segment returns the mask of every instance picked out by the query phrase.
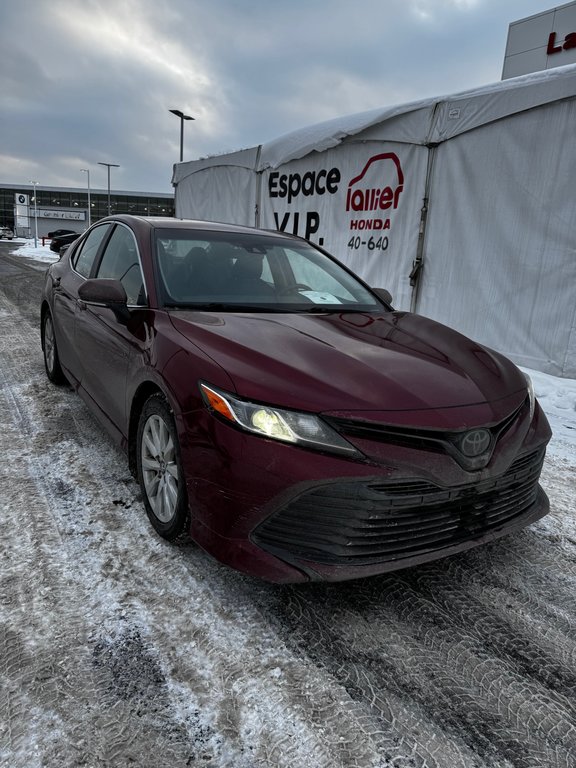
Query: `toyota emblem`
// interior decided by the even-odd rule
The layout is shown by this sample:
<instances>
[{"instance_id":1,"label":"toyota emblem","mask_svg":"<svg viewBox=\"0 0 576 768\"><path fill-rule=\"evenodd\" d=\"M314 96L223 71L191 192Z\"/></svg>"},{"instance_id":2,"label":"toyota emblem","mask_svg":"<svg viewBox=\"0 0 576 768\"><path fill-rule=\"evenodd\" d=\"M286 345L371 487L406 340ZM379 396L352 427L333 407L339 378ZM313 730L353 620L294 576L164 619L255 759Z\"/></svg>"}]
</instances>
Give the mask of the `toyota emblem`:
<instances>
[{"instance_id":1,"label":"toyota emblem","mask_svg":"<svg viewBox=\"0 0 576 768\"><path fill-rule=\"evenodd\" d=\"M485 429L478 429L467 432L460 440L460 449L463 454L468 457L477 457L481 455L489 448L491 441L491 433Z\"/></svg>"}]
</instances>

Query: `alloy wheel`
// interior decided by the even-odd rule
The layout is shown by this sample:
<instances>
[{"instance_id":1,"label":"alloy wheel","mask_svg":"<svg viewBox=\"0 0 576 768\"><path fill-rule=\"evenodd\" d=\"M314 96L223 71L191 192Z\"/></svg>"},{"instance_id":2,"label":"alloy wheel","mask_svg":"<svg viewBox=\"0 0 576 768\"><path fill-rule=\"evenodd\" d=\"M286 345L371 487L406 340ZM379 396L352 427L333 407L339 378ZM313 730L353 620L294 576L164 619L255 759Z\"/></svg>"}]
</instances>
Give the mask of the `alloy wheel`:
<instances>
[{"instance_id":1,"label":"alloy wheel","mask_svg":"<svg viewBox=\"0 0 576 768\"><path fill-rule=\"evenodd\" d=\"M49 314L46 317L44 328L44 352L47 368L49 373L53 374L55 369L56 351L54 332L52 321Z\"/></svg>"},{"instance_id":2,"label":"alloy wheel","mask_svg":"<svg viewBox=\"0 0 576 768\"><path fill-rule=\"evenodd\" d=\"M152 414L146 421L143 430L141 444L141 459L142 475L145 492L152 510L157 519L163 523L169 523L174 517L177 511L179 482L179 473L174 442L168 426L159 414Z\"/></svg>"}]
</instances>

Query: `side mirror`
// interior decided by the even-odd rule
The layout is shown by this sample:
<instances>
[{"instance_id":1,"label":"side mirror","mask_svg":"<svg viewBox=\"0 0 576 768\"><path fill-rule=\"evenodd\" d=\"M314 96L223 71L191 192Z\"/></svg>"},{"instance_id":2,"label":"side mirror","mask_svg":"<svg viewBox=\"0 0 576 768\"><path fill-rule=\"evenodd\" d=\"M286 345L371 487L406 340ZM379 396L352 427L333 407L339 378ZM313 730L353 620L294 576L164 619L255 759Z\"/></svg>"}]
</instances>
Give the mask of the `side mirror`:
<instances>
[{"instance_id":1,"label":"side mirror","mask_svg":"<svg viewBox=\"0 0 576 768\"><path fill-rule=\"evenodd\" d=\"M96 278L86 280L78 289L79 298L84 302L88 304L94 304L107 307L112 310L118 322L125 325L130 319L130 312L127 306L127 295L124 287L120 281L114 279Z\"/></svg>"},{"instance_id":2,"label":"side mirror","mask_svg":"<svg viewBox=\"0 0 576 768\"><path fill-rule=\"evenodd\" d=\"M391 293L387 289L381 288L372 288L373 293L379 298L387 304L391 306L393 301Z\"/></svg>"},{"instance_id":3,"label":"side mirror","mask_svg":"<svg viewBox=\"0 0 576 768\"><path fill-rule=\"evenodd\" d=\"M78 294L81 300L87 303L99 304L112 307L127 306L127 295L123 285L120 281L112 279L97 278L95 279L88 279L78 287Z\"/></svg>"}]
</instances>

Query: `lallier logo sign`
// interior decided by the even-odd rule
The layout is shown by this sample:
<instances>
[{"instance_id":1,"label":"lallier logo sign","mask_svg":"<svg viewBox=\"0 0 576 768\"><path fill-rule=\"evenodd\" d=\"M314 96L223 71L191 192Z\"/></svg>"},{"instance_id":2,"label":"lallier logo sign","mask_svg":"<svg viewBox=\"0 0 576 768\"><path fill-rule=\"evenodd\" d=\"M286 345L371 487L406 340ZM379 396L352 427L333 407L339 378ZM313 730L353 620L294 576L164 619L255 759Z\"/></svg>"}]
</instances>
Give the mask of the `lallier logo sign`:
<instances>
[{"instance_id":1,"label":"lallier logo sign","mask_svg":"<svg viewBox=\"0 0 576 768\"><path fill-rule=\"evenodd\" d=\"M576 48L576 33L574 32L567 34L563 40L557 40L557 32L551 32L548 39L547 54L550 55L563 51L567 51Z\"/></svg>"},{"instance_id":2,"label":"lallier logo sign","mask_svg":"<svg viewBox=\"0 0 576 768\"><path fill-rule=\"evenodd\" d=\"M274 212L276 228L281 231L288 231L323 244L320 212L311 209L315 201L326 196L334 196L335 203L338 207L334 219L345 224L349 237L347 245L350 250L386 251L389 246L393 215L398 207L404 185L404 175L399 158L395 153L388 152L373 155L360 167L360 171L348 175L349 180L343 179L343 173L337 167L288 173L272 172L269 177L268 188L270 199L284 199L289 206L294 202L299 210L290 210L283 213Z\"/></svg>"}]
</instances>

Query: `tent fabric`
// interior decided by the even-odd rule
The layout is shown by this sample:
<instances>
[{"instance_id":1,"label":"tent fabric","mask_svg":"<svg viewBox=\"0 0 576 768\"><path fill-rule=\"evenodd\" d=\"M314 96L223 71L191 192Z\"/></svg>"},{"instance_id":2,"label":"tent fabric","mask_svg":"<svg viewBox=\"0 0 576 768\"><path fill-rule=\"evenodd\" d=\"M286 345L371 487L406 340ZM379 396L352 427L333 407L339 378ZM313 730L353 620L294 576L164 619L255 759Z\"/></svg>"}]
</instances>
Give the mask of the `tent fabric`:
<instances>
[{"instance_id":1,"label":"tent fabric","mask_svg":"<svg viewBox=\"0 0 576 768\"><path fill-rule=\"evenodd\" d=\"M313 151L320 152L337 145L349 136L354 136L374 126L378 126L386 132L386 140L404 141L421 144L437 143L501 118L549 102L572 96L575 92L576 64L522 76L439 99L428 99L341 117L297 130L262 145L259 165L255 170L262 170L268 167L276 168L294 159L301 158Z\"/></svg>"},{"instance_id":2,"label":"tent fabric","mask_svg":"<svg viewBox=\"0 0 576 768\"><path fill-rule=\"evenodd\" d=\"M322 152L338 145L345 139L361 133L371 128L378 128L386 124L388 140L401 140L411 143L425 143L427 131L434 108L434 102L430 100L422 102L370 111L338 118L297 130L262 145L259 165L256 170L260 171L269 168L276 168L292 160L300 159L312 152ZM395 125L396 130L391 132L389 126Z\"/></svg>"},{"instance_id":3,"label":"tent fabric","mask_svg":"<svg viewBox=\"0 0 576 768\"><path fill-rule=\"evenodd\" d=\"M576 65L568 65L563 67L513 78L446 99L438 103L429 137L430 143L438 143L496 121L543 105L574 97L576 93Z\"/></svg>"},{"instance_id":4,"label":"tent fabric","mask_svg":"<svg viewBox=\"0 0 576 768\"><path fill-rule=\"evenodd\" d=\"M576 255L573 169L576 164L576 148L573 139L576 116L576 64L510 79L458 94L346 116L295 131L273 141L235 153L175 165L173 178L177 216L239 223L294 232L326 248L373 286L389 288L399 309L411 309L444 322L511 357L515 362L556 375L576 377Z\"/></svg>"},{"instance_id":5,"label":"tent fabric","mask_svg":"<svg viewBox=\"0 0 576 768\"><path fill-rule=\"evenodd\" d=\"M210 168L225 166L226 167L237 167L255 170L258 164L258 159L260 150L259 146L242 150L236 152L223 154L183 163L174 164L172 180L172 185L177 185L193 173Z\"/></svg>"},{"instance_id":6,"label":"tent fabric","mask_svg":"<svg viewBox=\"0 0 576 768\"><path fill-rule=\"evenodd\" d=\"M569 164L559 147L571 146L576 122L576 99L559 103L553 110L548 106L511 118L505 131L494 125L477 132L473 141L462 135L439 147L429 199L433 205L427 230L426 257L418 311L455 327L479 341L506 354L520 364L556 375L576 374L575 322L576 308L576 206L574 202L573 162ZM552 140L546 140L541 127L545 124Z\"/></svg>"},{"instance_id":7,"label":"tent fabric","mask_svg":"<svg viewBox=\"0 0 576 768\"><path fill-rule=\"evenodd\" d=\"M338 167L342 180L336 192L309 197L314 203L305 207L301 193L292 203L287 197L273 198L263 192L261 196L260 225L265 228L279 229L314 240L331 253L336 255L373 287L386 287L394 295L397 306L410 307L411 297L409 275L418 237L418 223L425 187L427 148L418 145L387 142L386 149L400 158L402 167L410 169L410 183L406 183L401 193L402 204L395 213L392 229L352 229L342 224L348 188L347 181L355 177L365 164L366 155L377 155L382 143L374 141L356 142L352 138L345 144L325 151L317 158L325 169ZM396 168L390 159L382 159L378 164L379 171L368 170L366 174L375 173L374 186L384 179L394 188L398 185ZM308 157L290 162L287 166L292 174L298 173L302 178L311 167ZM268 168L262 175L262 189L267 191L273 169ZM376 220L386 225L387 217L376 216L376 212L369 214L368 221ZM313 231L317 223L321 221L321 231Z\"/></svg>"},{"instance_id":8,"label":"tent fabric","mask_svg":"<svg viewBox=\"0 0 576 768\"><path fill-rule=\"evenodd\" d=\"M254 212L257 194L257 178L253 171L240 165L212 165L196 170L191 183L178 183L179 192L175 198L175 215L180 218L191 218L199 220L216 220L221 222L254 225ZM213 196L217 189L217 199ZM183 181L187 181L188 177L183 177Z\"/></svg>"}]
</instances>

